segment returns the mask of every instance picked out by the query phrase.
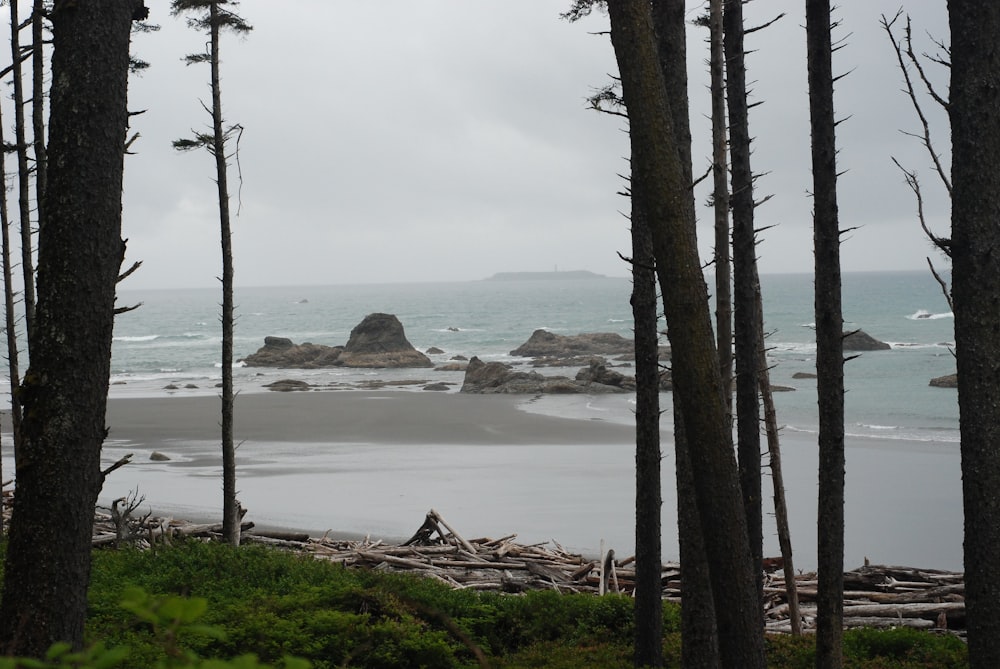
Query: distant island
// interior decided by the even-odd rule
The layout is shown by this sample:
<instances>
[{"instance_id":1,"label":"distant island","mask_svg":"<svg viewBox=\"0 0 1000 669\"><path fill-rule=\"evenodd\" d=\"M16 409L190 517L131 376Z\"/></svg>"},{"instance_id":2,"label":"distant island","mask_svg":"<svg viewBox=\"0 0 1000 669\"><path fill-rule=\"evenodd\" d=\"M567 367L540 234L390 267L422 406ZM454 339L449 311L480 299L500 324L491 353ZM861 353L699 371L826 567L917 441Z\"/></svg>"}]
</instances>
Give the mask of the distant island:
<instances>
[{"instance_id":1,"label":"distant island","mask_svg":"<svg viewBox=\"0 0 1000 669\"><path fill-rule=\"evenodd\" d=\"M609 277L585 270L576 270L574 271L552 271L530 272L503 272L497 273L484 280L489 281L513 281L536 280L565 280L588 279L605 279Z\"/></svg>"}]
</instances>

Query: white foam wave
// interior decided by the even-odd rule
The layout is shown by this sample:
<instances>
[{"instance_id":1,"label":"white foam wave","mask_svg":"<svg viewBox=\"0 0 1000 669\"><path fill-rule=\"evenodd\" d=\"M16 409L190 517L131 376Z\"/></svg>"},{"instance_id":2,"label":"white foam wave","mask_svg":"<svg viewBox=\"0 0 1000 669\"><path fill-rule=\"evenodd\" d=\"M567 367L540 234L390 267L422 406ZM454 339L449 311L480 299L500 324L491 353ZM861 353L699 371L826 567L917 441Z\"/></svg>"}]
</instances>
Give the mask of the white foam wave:
<instances>
[{"instance_id":1,"label":"white foam wave","mask_svg":"<svg viewBox=\"0 0 1000 669\"><path fill-rule=\"evenodd\" d=\"M909 342L886 342L894 349L920 350L921 349L942 349L949 350L954 348L954 342L921 343Z\"/></svg>"},{"instance_id":2,"label":"white foam wave","mask_svg":"<svg viewBox=\"0 0 1000 669\"><path fill-rule=\"evenodd\" d=\"M919 309L914 313L906 316L907 319L912 320L934 320L954 318L953 312L933 313L923 309Z\"/></svg>"},{"instance_id":3,"label":"white foam wave","mask_svg":"<svg viewBox=\"0 0 1000 669\"><path fill-rule=\"evenodd\" d=\"M113 341L122 342L143 342L154 341L159 338L159 335L143 335L141 336L119 336L113 337Z\"/></svg>"}]
</instances>

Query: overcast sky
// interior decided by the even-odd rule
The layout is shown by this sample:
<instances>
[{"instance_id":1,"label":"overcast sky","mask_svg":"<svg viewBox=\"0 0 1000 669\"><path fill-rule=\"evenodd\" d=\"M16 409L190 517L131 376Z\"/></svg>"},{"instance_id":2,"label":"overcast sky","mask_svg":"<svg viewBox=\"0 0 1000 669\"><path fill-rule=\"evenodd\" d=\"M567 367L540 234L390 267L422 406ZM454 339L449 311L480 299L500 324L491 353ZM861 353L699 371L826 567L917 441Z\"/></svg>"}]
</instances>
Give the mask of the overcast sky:
<instances>
[{"instance_id":1,"label":"overcast sky","mask_svg":"<svg viewBox=\"0 0 1000 669\"><path fill-rule=\"evenodd\" d=\"M614 276L628 275L617 253L629 254L628 201L621 196L629 146L622 119L587 110L586 97L617 71L603 13L573 25L559 18L570 0L296 0L280 2L244 0L240 12L255 28L245 39L226 34L222 46L223 102L228 121L245 126L239 149L240 185L234 160L231 172L236 283L243 286L474 280L502 271L587 270ZM914 200L892 160L893 155L922 176L929 220L946 234L949 208L919 141L900 132L919 130L879 17L902 7L912 15L919 49L935 51L927 34L948 41L945 2L873 0L843 3L837 12L844 45L835 55L835 71L851 73L837 85L836 112L847 119L838 130L841 226L854 228L843 248L844 270L922 269L933 252L917 225ZM149 110L132 122L140 137L126 163L124 236L129 239L127 261L143 260L143 266L126 288L216 286L221 264L212 158L205 152L175 153L170 142L210 123L199 101L210 103L207 65L185 67L180 57L203 48L204 38L167 13L166 2L153 2L150 21L162 26L158 33L135 36L134 52L152 66L130 83L130 108ZM757 213L757 226L776 226L765 233L760 249L761 272L808 272L812 269L811 189L803 0L757 0L746 7L748 28L786 12L776 25L748 36L748 79L753 85L751 133L756 139L753 168L761 174L756 197L773 196ZM695 173L707 170L710 156L705 31L688 28ZM711 211L705 207L706 187L698 191L702 256L711 255ZM948 157L949 138L943 114L928 101L935 122L937 149ZM688 0L689 20L702 13L705 2ZM947 75L934 65L943 92L947 93Z\"/></svg>"}]
</instances>

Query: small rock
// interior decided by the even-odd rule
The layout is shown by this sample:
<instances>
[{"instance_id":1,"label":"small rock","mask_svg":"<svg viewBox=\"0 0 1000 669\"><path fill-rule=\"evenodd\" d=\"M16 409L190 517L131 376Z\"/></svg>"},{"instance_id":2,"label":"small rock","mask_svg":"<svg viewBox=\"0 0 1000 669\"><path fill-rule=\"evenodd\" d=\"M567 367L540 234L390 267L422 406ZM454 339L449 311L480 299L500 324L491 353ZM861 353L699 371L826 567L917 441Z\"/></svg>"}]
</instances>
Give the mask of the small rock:
<instances>
[{"instance_id":1,"label":"small rock","mask_svg":"<svg viewBox=\"0 0 1000 669\"><path fill-rule=\"evenodd\" d=\"M311 387L308 383L300 380L288 379L282 379L263 386L270 390L280 392L303 391L308 391Z\"/></svg>"},{"instance_id":2,"label":"small rock","mask_svg":"<svg viewBox=\"0 0 1000 669\"><path fill-rule=\"evenodd\" d=\"M429 347L425 352L426 354L431 355L439 355L444 353L444 351L436 347Z\"/></svg>"},{"instance_id":3,"label":"small rock","mask_svg":"<svg viewBox=\"0 0 1000 669\"><path fill-rule=\"evenodd\" d=\"M437 382L423 386L423 390L428 391L445 391L449 390L449 384L441 382Z\"/></svg>"},{"instance_id":4,"label":"small rock","mask_svg":"<svg viewBox=\"0 0 1000 669\"><path fill-rule=\"evenodd\" d=\"M149 460L154 461L170 461L171 459L170 457L162 453L157 451L153 451L149 456Z\"/></svg>"}]
</instances>

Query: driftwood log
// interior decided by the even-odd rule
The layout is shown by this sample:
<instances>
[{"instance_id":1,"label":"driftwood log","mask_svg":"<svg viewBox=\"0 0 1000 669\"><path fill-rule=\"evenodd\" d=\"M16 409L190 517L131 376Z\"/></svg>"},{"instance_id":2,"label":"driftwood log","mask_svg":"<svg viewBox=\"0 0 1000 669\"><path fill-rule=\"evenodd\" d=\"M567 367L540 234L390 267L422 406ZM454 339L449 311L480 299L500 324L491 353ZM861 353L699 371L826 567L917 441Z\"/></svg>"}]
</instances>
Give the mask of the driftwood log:
<instances>
[{"instance_id":1,"label":"driftwood log","mask_svg":"<svg viewBox=\"0 0 1000 669\"><path fill-rule=\"evenodd\" d=\"M555 541L520 545L513 534L498 538L463 538L432 508L412 538L398 545L370 539L350 540L310 536L304 533L257 530L251 522L242 523L242 540L309 554L316 558L350 567L412 573L437 580L454 588L517 593L533 589L549 589L567 593L621 593L632 596L635 586L634 556L618 560L611 549L595 560L568 551ZM965 635L964 573L868 564L845 574L844 619L845 628L870 627L876 628L907 627ZM181 537L221 539L222 523L196 524L146 515L133 521L129 532L123 532L120 508L95 513L93 546L112 546L121 543L124 536L140 547ZM782 560L777 558L765 560L765 629L771 633L791 633ZM808 632L815 629L816 573L799 573L795 577L801 627ZM662 594L665 600L680 602L680 563L668 562L661 569Z\"/></svg>"}]
</instances>

